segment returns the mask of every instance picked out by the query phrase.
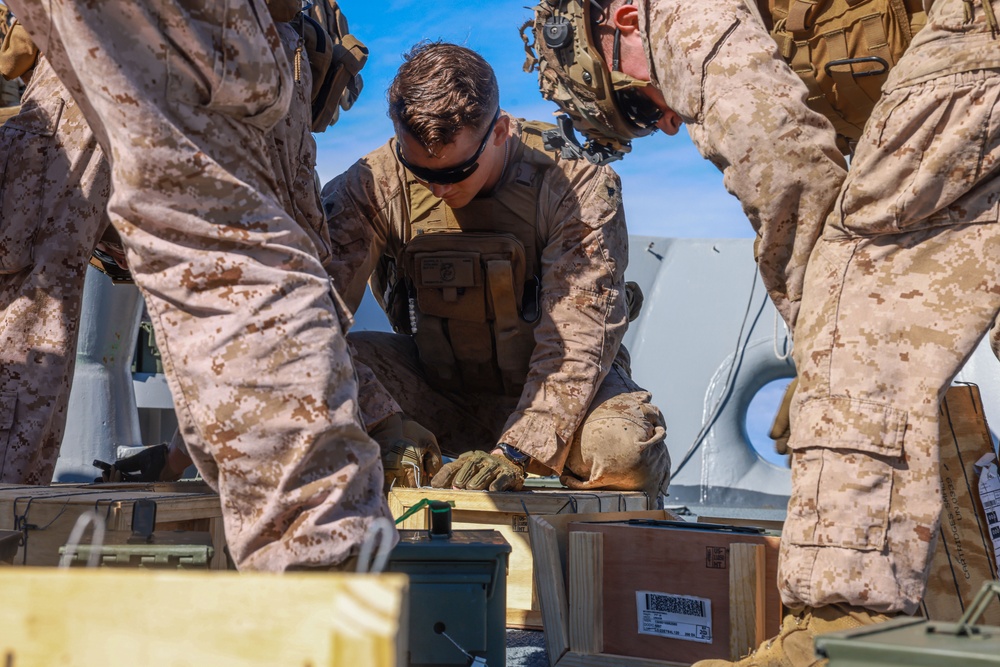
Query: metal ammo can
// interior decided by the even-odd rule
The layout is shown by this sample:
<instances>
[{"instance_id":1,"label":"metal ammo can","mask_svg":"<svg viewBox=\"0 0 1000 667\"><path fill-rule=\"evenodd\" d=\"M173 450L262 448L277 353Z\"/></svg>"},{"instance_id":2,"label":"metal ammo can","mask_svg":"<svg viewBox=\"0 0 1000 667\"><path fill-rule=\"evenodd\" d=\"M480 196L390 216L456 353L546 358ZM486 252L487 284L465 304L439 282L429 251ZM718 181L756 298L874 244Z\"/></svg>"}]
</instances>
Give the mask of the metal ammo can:
<instances>
[{"instance_id":1,"label":"metal ammo can","mask_svg":"<svg viewBox=\"0 0 1000 667\"><path fill-rule=\"evenodd\" d=\"M1000 593L1000 581L985 584L958 623L946 623L911 617L893 619L888 622L818 636L815 641L817 655L829 658L829 667L872 667L890 665L894 667L965 667L1000 665L1000 627L974 625L985 609Z\"/></svg>"},{"instance_id":2,"label":"metal ammo can","mask_svg":"<svg viewBox=\"0 0 1000 667\"><path fill-rule=\"evenodd\" d=\"M450 517L440 516L437 532L424 530L401 530L399 543L391 553L386 571L408 574L410 581L410 604L408 650L408 664L412 667L436 665L486 665L490 667L503 667L506 663L506 579L510 545L499 532L490 530L450 531Z\"/></svg>"}]
</instances>

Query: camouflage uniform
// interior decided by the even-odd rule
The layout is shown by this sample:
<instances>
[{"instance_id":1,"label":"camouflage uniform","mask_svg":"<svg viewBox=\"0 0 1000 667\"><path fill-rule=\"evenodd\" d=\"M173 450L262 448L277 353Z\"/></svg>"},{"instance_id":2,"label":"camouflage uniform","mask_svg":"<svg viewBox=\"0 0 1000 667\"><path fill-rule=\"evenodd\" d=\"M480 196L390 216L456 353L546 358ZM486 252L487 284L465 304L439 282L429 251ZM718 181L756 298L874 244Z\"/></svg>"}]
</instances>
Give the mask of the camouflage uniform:
<instances>
[{"instance_id":1,"label":"camouflage uniform","mask_svg":"<svg viewBox=\"0 0 1000 667\"><path fill-rule=\"evenodd\" d=\"M382 291L394 270L407 285L414 281L404 254L423 218L417 202L456 218L461 232L511 232L494 212L514 198L528 202L525 214L517 214L527 250L540 276L540 319L516 334L527 349L521 382L491 390L469 382L469 363L461 362L462 390L437 384L410 336L361 332L349 336L360 360L370 368L406 414L436 434L443 452L453 455L474 449L489 450L498 442L506 442L562 476L563 483L572 488L642 489L656 496L665 485L669 467L662 414L629 376L628 357L620 343L627 327L623 274L627 263L627 238L618 177L609 167L597 168L583 161L557 159L526 143L524 125L514 120L509 164L492 194L454 211L413 181L394 156L394 140L372 152L324 188L323 195L339 265L332 276L351 307L358 307L368 276L384 308L389 303ZM485 332L485 358L500 365L499 343ZM362 396L367 419L385 418ZM528 158L545 154L541 168ZM454 321L450 329L453 346L458 331ZM439 236L432 227L420 236Z\"/></svg>"},{"instance_id":2,"label":"camouflage uniform","mask_svg":"<svg viewBox=\"0 0 1000 667\"><path fill-rule=\"evenodd\" d=\"M809 263L794 353L800 379L792 408L792 496L782 538L779 582L786 605L817 607L841 601L881 612L914 612L923 595L941 508L938 466L938 407L943 393L1000 312L1000 130L1000 38L989 17L1000 12L1000 2L993 1L993 13L985 12L981 1L937 0L930 10L929 21L892 72L858 146L851 169Z\"/></svg>"},{"instance_id":3,"label":"camouflage uniform","mask_svg":"<svg viewBox=\"0 0 1000 667\"><path fill-rule=\"evenodd\" d=\"M277 570L336 564L350 558L372 518L389 514L381 493L382 471L377 445L366 436L358 418L357 387L341 328L348 322L308 232L281 210L267 157L266 132L286 114L294 90L290 68L263 0L226 3L184 0L118 5L10 0L12 5L79 103L111 159L113 190L109 213L125 244L131 271L147 302L184 439L201 474L220 491L229 548L240 568Z\"/></svg>"},{"instance_id":4,"label":"camouflage uniform","mask_svg":"<svg viewBox=\"0 0 1000 667\"><path fill-rule=\"evenodd\" d=\"M806 262L846 171L830 122L806 107L807 88L779 56L774 40L742 3L731 0L711 0L698 4L696 12L690 3L676 0L638 0L641 33L645 39L652 84L663 93L666 103L684 120L695 146L724 173L724 186L740 201L758 236L756 254L762 279L779 312L790 326L795 325Z\"/></svg>"},{"instance_id":5,"label":"camouflage uniform","mask_svg":"<svg viewBox=\"0 0 1000 667\"><path fill-rule=\"evenodd\" d=\"M21 111L0 129L0 257L0 483L47 484L51 481L64 429L72 375L75 363L81 299L90 253L107 221L105 210L110 193L110 173L102 152L80 110L43 55L39 57L22 101Z\"/></svg>"}]
</instances>

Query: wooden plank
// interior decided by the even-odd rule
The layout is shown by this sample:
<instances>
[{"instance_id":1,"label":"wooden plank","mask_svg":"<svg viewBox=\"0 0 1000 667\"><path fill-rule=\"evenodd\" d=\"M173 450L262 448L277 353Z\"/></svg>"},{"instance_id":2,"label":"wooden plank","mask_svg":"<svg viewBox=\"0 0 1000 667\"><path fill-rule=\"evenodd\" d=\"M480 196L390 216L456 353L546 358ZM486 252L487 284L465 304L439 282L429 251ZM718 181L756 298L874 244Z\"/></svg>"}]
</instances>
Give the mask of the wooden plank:
<instances>
[{"instance_id":1,"label":"wooden plank","mask_svg":"<svg viewBox=\"0 0 1000 667\"><path fill-rule=\"evenodd\" d=\"M689 667L690 663L654 660L608 654L585 654L568 651L558 663L557 667Z\"/></svg>"},{"instance_id":2,"label":"wooden plank","mask_svg":"<svg viewBox=\"0 0 1000 667\"><path fill-rule=\"evenodd\" d=\"M534 558L536 564L535 573L545 633L546 646L550 667L555 667L569 648L568 631L568 605L559 550L557 533L555 527L547 521L552 517L536 516L529 519L529 528Z\"/></svg>"},{"instance_id":3,"label":"wooden plank","mask_svg":"<svg viewBox=\"0 0 1000 667\"><path fill-rule=\"evenodd\" d=\"M543 621L541 611L515 608L508 607L506 610L506 627L518 629L527 629L531 630L543 628Z\"/></svg>"},{"instance_id":4,"label":"wooden plank","mask_svg":"<svg viewBox=\"0 0 1000 667\"><path fill-rule=\"evenodd\" d=\"M530 514L591 513L638 510L644 509L649 504L643 492L597 491L578 492L565 489L552 489L518 492L493 492L424 488L394 488L390 495L395 495L401 506L410 508L423 498L445 501L454 501L459 509L523 514L526 507Z\"/></svg>"},{"instance_id":5,"label":"wooden plank","mask_svg":"<svg viewBox=\"0 0 1000 667\"><path fill-rule=\"evenodd\" d=\"M595 533L572 532L569 536L569 632L570 650L581 653L597 654L603 652L603 535Z\"/></svg>"},{"instance_id":6,"label":"wooden plank","mask_svg":"<svg viewBox=\"0 0 1000 667\"><path fill-rule=\"evenodd\" d=\"M729 608L730 618L730 658L735 661L748 654L765 640L765 592L766 554L765 547L760 544L736 543L730 545L730 568L729 572L730 594Z\"/></svg>"},{"instance_id":7,"label":"wooden plank","mask_svg":"<svg viewBox=\"0 0 1000 667\"><path fill-rule=\"evenodd\" d=\"M47 665L121 667L202 664L217 667L267 667L286 665L395 667L406 663L408 577L399 574L357 575L334 573L287 574L95 569L7 568L0 571L0 590L4 590L4 604L0 606L0 653L9 665Z\"/></svg>"}]
</instances>

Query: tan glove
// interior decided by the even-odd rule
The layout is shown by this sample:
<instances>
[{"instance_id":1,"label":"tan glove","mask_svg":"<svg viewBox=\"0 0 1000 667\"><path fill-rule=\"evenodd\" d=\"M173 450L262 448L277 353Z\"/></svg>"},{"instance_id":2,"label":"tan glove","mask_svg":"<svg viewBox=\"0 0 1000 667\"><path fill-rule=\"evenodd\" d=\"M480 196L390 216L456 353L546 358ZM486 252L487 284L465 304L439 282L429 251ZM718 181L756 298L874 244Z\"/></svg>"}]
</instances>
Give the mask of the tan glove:
<instances>
[{"instance_id":1,"label":"tan glove","mask_svg":"<svg viewBox=\"0 0 1000 667\"><path fill-rule=\"evenodd\" d=\"M769 435L775 442L775 449L778 454L783 455L789 454L788 443L790 435L790 406L797 384L797 376L788 385L776 415Z\"/></svg>"},{"instance_id":2,"label":"tan glove","mask_svg":"<svg viewBox=\"0 0 1000 667\"><path fill-rule=\"evenodd\" d=\"M387 494L392 486L415 487L425 484L442 468L442 456L435 435L415 421L404 417L401 413L395 413L375 426L369 434L375 441L379 443L384 470L384 490Z\"/></svg>"},{"instance_id":3,"label":"tan glove","mask_svg":"<svg viewBox=\"0 0 1000 667\"><path fill-rule=\"evenodd\" d=\"M448 488L497 491L518 491L523 488L525 477L524 472L505 457L492 455L481 450L463 453L458 459L443 466L430 483L433 488Z\"/></svg>"}]
</instances>

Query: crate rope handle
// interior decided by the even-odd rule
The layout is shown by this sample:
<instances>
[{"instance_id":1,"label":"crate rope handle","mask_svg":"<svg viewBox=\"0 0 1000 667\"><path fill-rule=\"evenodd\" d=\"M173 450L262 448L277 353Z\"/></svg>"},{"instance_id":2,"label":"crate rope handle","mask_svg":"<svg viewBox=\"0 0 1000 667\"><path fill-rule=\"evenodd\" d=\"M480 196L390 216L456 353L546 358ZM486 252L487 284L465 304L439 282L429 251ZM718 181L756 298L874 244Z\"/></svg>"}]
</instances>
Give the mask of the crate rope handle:
<instances>
[{"instance_id":1,"label":"crate rope handle","mask_svg":"<svg viewBox=\"0 0 1000 667\"><path fill-rule=\"evenodd\" d=\"M97 511L90 510L79 516L68 538L63 554L60 559L59 568L68 568L71 564L84 532L89 524L93 524L93 530L90 553L88 558L87 567L96 567L100 564L101 550L105 534L105 520Z\"/></svg>"}]
</instances>

